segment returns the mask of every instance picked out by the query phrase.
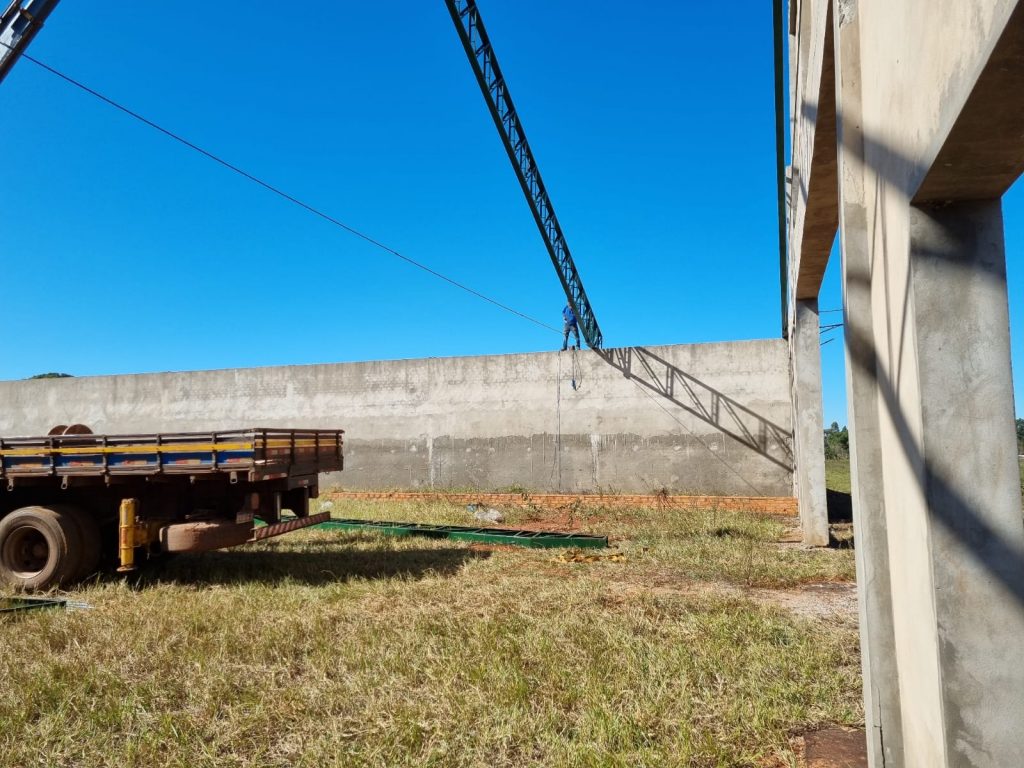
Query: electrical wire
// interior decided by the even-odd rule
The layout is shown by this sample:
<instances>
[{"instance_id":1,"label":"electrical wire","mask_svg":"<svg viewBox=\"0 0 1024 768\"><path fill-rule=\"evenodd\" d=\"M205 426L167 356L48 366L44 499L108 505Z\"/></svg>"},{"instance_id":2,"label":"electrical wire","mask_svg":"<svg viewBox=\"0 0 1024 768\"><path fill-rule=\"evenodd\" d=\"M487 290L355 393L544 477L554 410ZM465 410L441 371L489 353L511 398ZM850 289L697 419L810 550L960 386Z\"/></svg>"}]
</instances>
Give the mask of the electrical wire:
<instances>
[{"instance_id":1,"label":"electrical wire","mask_svg":"<svg viewBox=\"0 0 1024 768\"><path fill-rule=\"evenodd\" d=\"M558 334L558 329L486 295L426 265L407 256L364 233L235 165L121 104L66 74L23 52L21 57L79 89L229 170L258 185L270 192L419 269L505 311ZM13 51L13 46L0 42L5 47Z\"/></svg>"}]
</instances>

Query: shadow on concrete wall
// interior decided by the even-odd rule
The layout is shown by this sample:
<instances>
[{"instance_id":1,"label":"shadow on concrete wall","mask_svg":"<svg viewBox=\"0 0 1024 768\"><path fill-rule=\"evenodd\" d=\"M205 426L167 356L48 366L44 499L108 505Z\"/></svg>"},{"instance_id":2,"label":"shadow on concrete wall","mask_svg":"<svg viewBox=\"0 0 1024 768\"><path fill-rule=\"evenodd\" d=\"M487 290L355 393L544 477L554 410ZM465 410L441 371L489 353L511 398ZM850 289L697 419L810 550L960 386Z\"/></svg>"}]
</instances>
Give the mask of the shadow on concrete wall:
<instances>
[{"instance_id":1,"label":"shadow on concrete wall","mask_svg":"<svg viewBox=\"0 0 1024 768\"><path fill-rule=\"evenodd\" d=\"M1002 679L990 671L1007 666L1001 652L998 623L1008 615L991 582L997 580L1019 606L1024 600L1024 550L1020 540L1019 509L1006 509L1005 488L990 490L993 459L978 453L989 440L972 441L970 406L976 381L966 376L959 388L908 386L910 398L902 398L901 364L918 365L918 329L907 314L917 308L911 281L920 264L944 260L965 270L986 269L966 256L973 248L969 241L923 254L911 235L912 257L907 253L907 231L897 233L895 251L890 253L885 194L891 188L898 207L910 202L908 229L913 231L914 206L927 211L930 199L955 208L968 200L998 200L1004 192L990 187L979 195L976 183L992 182L996 171L1012 168L1019 176L1024 115L1006 94L1020 94L1024 84L1024 5L1018 3L995 50L985 54L987 61L965 104L936 154L920 163L876 137L860 135L868 121L859 112L861 91L868 93L858 22L833 42L853 58L842 67L842 96L852 96L847 133L840 100L838 116L840 163L841 192L866 197L874 174L874 211L846 200L843 245L844 317L851 403L851 443L856 451L852 481L857 500L855 513L869 544L864 561L857 563L861 597L869 734L873 764L904 763L903 713L920 720L900 676L892 606L892 593L907 586L890 580L891 558L905 557L907 542L896 540L886 523L909 512L898 507L886 509L885 490L919 494L925 501L928 558L922 570L943 570L943 580L933 586L941 670L928 671L950 695L941 696L944 746L935 749L950 764L1020 764L1019 740L990 739L1017 711L1001 714L993 702L1013 700L985 687ZM937 435L920 434L919 408L945 408L931 424ZM920 726L908 734L909 756L928 753ZM944 307L932 297L930 310L958 320L954 301ZM978 341L984 332L970 329L968 317L962 317L968 343ZM890 467L903 465L911 470L893 472L892 489L883 487ZM801 115L810 122L818 121L817 109L804 104ZM968 143L954 139L958 130L972 134ZM896 297L902 300L903 318L892 310ZM1007 428L1013 415L1005 401L995 406L1006 410ZM1010 55L999 61L1008 32ZM1001 437L993 436L992 447L1002 455ZM960 459L978 477L955 468ZM932 182L942 195L929 190L927 177L938 175ZM858 190L860 166L869 170ZM965 456L954 456L958 436ZM960 98L950 86L946 102ZM919 392L923 403L907 407ZM951 281L944 288L952 294L957 288ZM834 70L825 68L824 76L831 81ZM873 310L880 298L884 311ZM985 509L997 502L1003 509Z\"/></svg>"},{"instance_id":2,"label":"shadow on concrete wall","mask_svg":"<svg viewBox=\"0 0 1024 768\"><path fill-rule=\"evenodd\" d=\"M870 329L871 323L851 322L845 302L843 315L848 363L872 381L880 397L880 404L889 418L907 465L918 468L916 484L927 501L929 519L940 525L962 544L975 562L999 582L1019 603L1024 604L1024 551L1016 540L1009 539L989 522L985 511L963 496L941 470L928 460L912 428L899 398L900 364L907 357L901 352L907 342L907 316L913 270L905 270L903 286L884 284L886 296L902 292L903 317L893 325L897 333L888 335L889 359L898 361L895 370L887 371L876 351L875 339L859 330L862 326ZM863 135L854 140L847 139L840 128L838 139L842 151L869 169L875 175L875 186L873 226L879 230L865 233L871 262L862 270L848 271L844 278L847 283L871 291L872 278L887 281L891 273L886 211L886 194L890 185L899 188L909 179L917 180L920 186L908 194L911 206L925 211L933 206L929 201L920 199L920 191L930 170L890 145L874 137ZM1010 145L1000 139L1020 135L1019 123L1024 117L1016 110L1006 116L1012 125L1000 125L994 119L985 125L986 133L1019 160L1019 140L1015 138ZM954 249L919 251L917 257L961 263L960 251ZM1020 6L1006 27L1018 35L1018 50L1024 37L1024 6ZM966 163L958 170L968 182L972 173L985 173L985 167ZM954 200L943 200L934 206L941 210L958 203ZM814 119L816 112L805 104L802 111L805 118ZM871 478L876 484L885 482L883 477ZM996 278L1005 280L1005 273L1000 270ZM837 121L842 125L841 110Z\"/></svg>"},{"instance_id":3,"label":"shadow on concrete wall","mask_svg":"<svg viewBox=\"0 0 1024 768\"><path fill-rule=\"evenodd\" d=\"M899 399L897 389L898 374L894 377L885 371L875 352L873 340L865 337L847 321L846 334L850 363L868 376L874 383L897 436L901 450L908 465L922 468L917 475L917 484L928 502L929 518L943 526L964 545L973 558L994 577L1020 602L1024 605L1024 553L1016 543L1008 540L985 519L987 515L962 496L925 455L915 436ZM904 345L906 322L901 324L897 347ZM881 259L885 266L889 257L883 234ZM858 279L868 281L865 277L848 275L847 279ZM884 478L872 478L877 482L882 483ZM904 291L909 292L909 285L904 285Z\"/></svg>"},{"instance_id":4,"label":"shadow on concrete wall","mask_svg":"<svg viewBox=\"0 0 1024 768\"><path fill-rule=\"evenodd\" d=\"M596 350L599 356L634 382L701 420L785 470L792 471L794 466L790 432L758 414L746 406L707 385L643 346Z\"/></svg>"}]
</instances>

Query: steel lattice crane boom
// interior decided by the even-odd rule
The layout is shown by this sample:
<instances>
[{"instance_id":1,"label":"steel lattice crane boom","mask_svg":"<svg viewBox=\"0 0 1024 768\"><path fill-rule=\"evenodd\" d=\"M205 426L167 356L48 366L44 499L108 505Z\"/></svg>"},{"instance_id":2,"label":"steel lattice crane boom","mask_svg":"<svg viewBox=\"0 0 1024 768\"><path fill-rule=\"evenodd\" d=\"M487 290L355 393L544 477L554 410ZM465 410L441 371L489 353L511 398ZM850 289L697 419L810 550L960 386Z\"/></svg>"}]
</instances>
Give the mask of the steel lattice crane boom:
<instances>
[{"instance_id":1,"label":"steel lattice crane boom","mask_svg":"<svg viewBox=\"0 0 1024 768\"><path fill-rule=\"evenodd\" d=\"M26 3L22 0L14 0L0 16L0 81L2 81L25 49L42 26L47 17L56 6L59 0L30 0Z\"/></svg>"},{"instance_id":2,"label":"steel lattice crane boom","mask_svg":"<svg viewBox=\"0 0 1024 768\"><path fill-rule=\"evenodd\" d=\"M568 303L578 320L580 330L587 344L594 349L601 348L603 340L601 332L547 192L487 34L475 0L445 0L469 58L473 69L567 297ZM10 70L60 0L12 0L0 17L0 82Z\"/></svg>"},{"instance_id":3,"label":"steel lattice crane boom","mask_svg":"<svg viewBox=\"0 0 1024 768\"><path fill-rule=\"evenodd\" d=\"M445 0L493 118L540 231L586 342L592 348L597 349L602 346L602 335L539 171L477 7L475 0Z\"/></svg>"}]
</instances>

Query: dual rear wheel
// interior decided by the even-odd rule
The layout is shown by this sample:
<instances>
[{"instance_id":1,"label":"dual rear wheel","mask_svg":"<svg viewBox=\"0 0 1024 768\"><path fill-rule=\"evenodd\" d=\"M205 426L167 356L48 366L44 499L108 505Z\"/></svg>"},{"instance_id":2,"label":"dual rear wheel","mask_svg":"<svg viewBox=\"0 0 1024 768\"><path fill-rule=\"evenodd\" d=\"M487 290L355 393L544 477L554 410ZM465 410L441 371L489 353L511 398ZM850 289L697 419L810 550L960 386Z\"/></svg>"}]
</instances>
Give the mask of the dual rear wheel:
<instances>
[{"instance_id":1,"label":"dual rear wheel","mask_svg":"<svg viewBox=\"0 0 1024 768\"><path fill-rule=\"evenodd\" d=\"M23 507L0 519L0 582L20 590L35 591L68 585L95 573L101 558L101 538L98 524L92 515L78 508L64 505Z\"/></svg>"}]
</instances>

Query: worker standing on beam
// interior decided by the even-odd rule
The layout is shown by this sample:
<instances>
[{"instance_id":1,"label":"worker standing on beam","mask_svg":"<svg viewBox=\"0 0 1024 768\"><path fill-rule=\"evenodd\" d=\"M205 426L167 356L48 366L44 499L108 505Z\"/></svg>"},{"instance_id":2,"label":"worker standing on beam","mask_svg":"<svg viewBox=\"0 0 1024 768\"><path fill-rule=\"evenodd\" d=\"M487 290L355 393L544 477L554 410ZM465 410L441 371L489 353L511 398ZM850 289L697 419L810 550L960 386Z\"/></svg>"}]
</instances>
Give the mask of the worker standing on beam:
<instances>
[{"instance_id":1,"label":"worker standing on beam","mask_svg":"<svg viewBox=\"0 0 1024 768\"><path fill-rule=\"evenodd\" d=\"M562 312L564 321L563 328L563 342L562 351L566 350L570 333L572 333L575 339L575 347L578 351L580 347L580 340L577 319L571 307L567 304Z\"/></svg>"}]
</instances>

